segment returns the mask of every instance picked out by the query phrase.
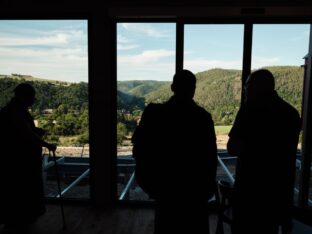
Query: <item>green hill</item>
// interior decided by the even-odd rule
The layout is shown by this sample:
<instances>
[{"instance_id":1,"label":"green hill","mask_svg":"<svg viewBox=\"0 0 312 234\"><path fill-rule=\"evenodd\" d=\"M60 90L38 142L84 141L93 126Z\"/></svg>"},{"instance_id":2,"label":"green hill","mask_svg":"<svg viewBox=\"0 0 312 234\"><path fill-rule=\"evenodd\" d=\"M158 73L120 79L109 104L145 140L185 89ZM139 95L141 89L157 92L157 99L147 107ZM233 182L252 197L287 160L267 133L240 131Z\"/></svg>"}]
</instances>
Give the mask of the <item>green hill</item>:
<instances>
[{"instance_id":1,"label":"green hill","mask_svg":"<svg viewBox=\"0 0 312 234\"><path fill-rule=\"evenodd\" d=\"M30 75L25 75L13 73L10 75L1 75L0 73L0 80L3 79L8 79L6 78L12 79L24 81L37 81L46 83L50 83L58 85L62 85L66 86L72 83L70 82L66 82L62 81L52 80L42 78L34 77Z\"/></svg>"},{"instance_id":2,"label":"green hill","mask_svg":"<svg viewBox=\"0 0 312 234\"><path fill-rule=\"evenodd\" d=\"M197 80L197 86L194 100L211 113L216 124L232 124L240 105L241 93L241 70L215 69L211 69L211 70L200 72L196 74ZM276 81L276 89L280 96L292 105L299 111L301 110L302 89L303 81L303 68L295 66L278 66L274 67L265 67L268 69L274 74ZM155 102L163 102L169 99L172 94L170 87L171 82L149 81L118 81L118 90L121 90L130 95L134 95L138 97L144 98L146 103ZM127 104L131 106L131 102Z\"/></svg>"},{"instance_id":3,"label":"green hill","mask_svg":"<svg viewBox=\"0 0 312 234\"><path fill-rule=\"evenodd\" d=\"M33 78L34 77L13 74L13 76L1 76L0 81L0 109L7 104L12 97L14 88L19 84L23 82L26 82L32 85L36 91L36 98L37 100L31 108L31 112L33 116L38 122L39 126L45 129L50 134L46 136L48 141L58 142L60 137L69 136L75 136L76 141L71 143L77 145L83 142L88 142L88 129L89 125L88 120L88 84L83 82L79 83L72 83L55 81L51 81L43 79Z\"/></svg>"},{"instance_id":4,"label":"green hill","mask_svg":"<svg viewBox=\"0 0 312 234\"><path fill-rule=\"evenodd\" d=\"M144 80L146 81L126 81L124 82L118 81L117 86L118 86L118 90L122 92L127 93L134 96L143 97L149 93L162 88L162 87L167 85L171 83L169 82L164 82L148 80Z\"/></svg>"}]
</instances>

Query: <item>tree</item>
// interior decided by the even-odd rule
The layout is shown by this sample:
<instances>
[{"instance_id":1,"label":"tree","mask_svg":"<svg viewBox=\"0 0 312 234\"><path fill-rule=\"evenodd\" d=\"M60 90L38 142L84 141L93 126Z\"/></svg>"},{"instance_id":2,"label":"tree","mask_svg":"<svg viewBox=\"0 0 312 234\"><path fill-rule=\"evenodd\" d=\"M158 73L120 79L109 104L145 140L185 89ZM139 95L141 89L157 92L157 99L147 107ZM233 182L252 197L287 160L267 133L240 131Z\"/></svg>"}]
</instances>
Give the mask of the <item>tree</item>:
<instances>
[{"instance_id":1,"label":"tree","mask_svg":"<svg viewBox=\"0 0 312 234\"><path fill-rule=\"evenodd\" d=\"M124 139L127 134L127 130L126 125L120 122L118 122L117 125L117 144L121 145Z\"/></svg>"}]
</instances>

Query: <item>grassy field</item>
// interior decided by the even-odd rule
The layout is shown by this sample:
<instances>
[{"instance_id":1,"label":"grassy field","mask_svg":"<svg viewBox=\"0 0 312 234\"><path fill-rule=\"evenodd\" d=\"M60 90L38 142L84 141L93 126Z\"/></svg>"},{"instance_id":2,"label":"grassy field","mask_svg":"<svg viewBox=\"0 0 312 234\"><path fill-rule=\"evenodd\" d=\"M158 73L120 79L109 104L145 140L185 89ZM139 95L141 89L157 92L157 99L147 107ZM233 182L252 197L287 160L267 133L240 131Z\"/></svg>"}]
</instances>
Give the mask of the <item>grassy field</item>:
<instances>
[{"instance_id":1,"label":"grassy field","mask_svg":"<svg viewBox=\"0 0 312 234\"><path fill-rule=\"evenodd\" d=\"M77 142L76 144L78 136L61 136L59 139L59 146L73 146L77 144Z\"/></svg>"},{"instance_id":2,"label":"grassy field","mask_svg":"<svg viewBox=\"0 0 312 234\"><path fill-rule=\"evenodd\" d=\"M230 131L232 127L232 125L225 125L223 126L215 126L215 129L216 135L228 135L228 134Z\"/></svg>"}]
</instances>

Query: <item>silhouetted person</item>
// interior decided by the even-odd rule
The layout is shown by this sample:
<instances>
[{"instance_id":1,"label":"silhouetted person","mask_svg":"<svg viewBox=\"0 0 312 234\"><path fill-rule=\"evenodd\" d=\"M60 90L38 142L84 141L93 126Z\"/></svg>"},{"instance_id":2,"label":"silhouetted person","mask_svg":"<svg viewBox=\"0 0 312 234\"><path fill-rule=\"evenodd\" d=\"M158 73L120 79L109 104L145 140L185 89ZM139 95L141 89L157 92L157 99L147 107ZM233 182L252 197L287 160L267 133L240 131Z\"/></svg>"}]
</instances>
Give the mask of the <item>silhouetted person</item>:
<instances>
[{"instance_id":1,"label":"silhouetted person","mask_svg":"<svg viewBox=\"0 0 312 234\"><path fill-rule=\"evenodd\" d=\"M246 98L236 117L234 124L229 134L229 139L227 147L230 154L238 156L235 185L234 184L233 217L233 234L252 233L265 233L269 234L278 233L278 226L281 225L288 230L291 226L291 210L293 202L294 181L295 173L295 164L298 140L300 129L300 118L297 110L280 98L275 91L275 84L273 74L266 69L261 69L252 73L247 80L245 86Z\"/></svg>"},{"instance_id":2,"label":"silhouetted person","mask_svg":"<svg viewBox=\"0 0 312 234\"><path fill-rule=\"evenodd\" d=\"M37 218L45 212L42 176L42 147L46 147L53 152L56 148L55 145L47 143L41 138L45 132L42 129L35 127L33 119L27 109L34 104L35 98L35 91L33 87L25 82L17 86L14 91L15 95L11 100L0 112L0 140L1 148L0 171L0 182L1 186L0 199L0 223L4 223L8 227L15 229L25 227L29 224L34 222Z\"/></svg>"},{"instance_id":3,"label":"silhouetted person","mask_svg":"<svg viewBox=\"0 0 312 234\"><path fill-rule=\"evenodd\" d=\"M133 153L136 160L136 178L138 183L141 187L150 197L155 199L156 204L155 215L155 233L207 233L209 227L208 218L207 202L212 196L215 190L215 184L217 160L217 155L216 140L213 121L210 114L194 102L193 98L196 86L196 78L194 74L187 70L183 70L176 73L173 78L173 82L171 88L174 94L168 101L162 104L149 104L145 109L140 122L133 136L132 140L134 144Z\"/></svg>"}]
</instances>

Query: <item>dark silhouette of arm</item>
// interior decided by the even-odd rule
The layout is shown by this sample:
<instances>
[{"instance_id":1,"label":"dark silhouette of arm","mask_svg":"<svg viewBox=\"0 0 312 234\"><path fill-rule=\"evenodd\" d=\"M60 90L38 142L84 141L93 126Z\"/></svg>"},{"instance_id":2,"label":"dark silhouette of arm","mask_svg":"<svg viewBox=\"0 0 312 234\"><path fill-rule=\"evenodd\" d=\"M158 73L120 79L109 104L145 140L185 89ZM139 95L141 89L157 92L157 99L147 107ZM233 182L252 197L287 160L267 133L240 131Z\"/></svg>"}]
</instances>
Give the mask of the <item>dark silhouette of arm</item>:
<instances>
[{"instance_id":1,"label":"dark silhouette of arm","mask_svg":"<svg viewBox=\"0 0 312 234\"><path fill-rule=\"evenodd\" d=\"M206 140L207 140L207 163L208 167L207 174L208 182L207 186L208 190L208 196L209 198L213 196L215 192L216 179L217 163L217 150L216 137L213 120L212 119L210 113L207 119L207 130L208 136Z\"/></svg>"},{"instance_id":2,"label":"dark silhouette of arm","mask_svg":"<svg viewBox=\"0 0 312 234\"><path fill-rule=\"evenodd\" d=\"M37 146L45 147L52 151L54 151L56 150L56 146L53 144L48 143L43 140L36 132L32 127L30 123L26 119L21 116L17 114L16 114L11 117L13 118L12 120L15 124L15 126L17 130L20 135L21 139L24 139L25 142L29 142L34 145L39 145Z\"/></svg>"},{"instance_id":3,"label":"dark silhouette of arm","mask_svg":"<svg viewBox=\"0 0 312 234\"><path fill-rule=\"evenodd\" d=\"M237 114L232 128L229 134L229 139L227 145L227 149L229 154L233 156L239 156L245 151L246 147L245 138L244 140L245 128L246 121L245 118L245 111L242 107Z\"/></svg>"}]
</instances>

